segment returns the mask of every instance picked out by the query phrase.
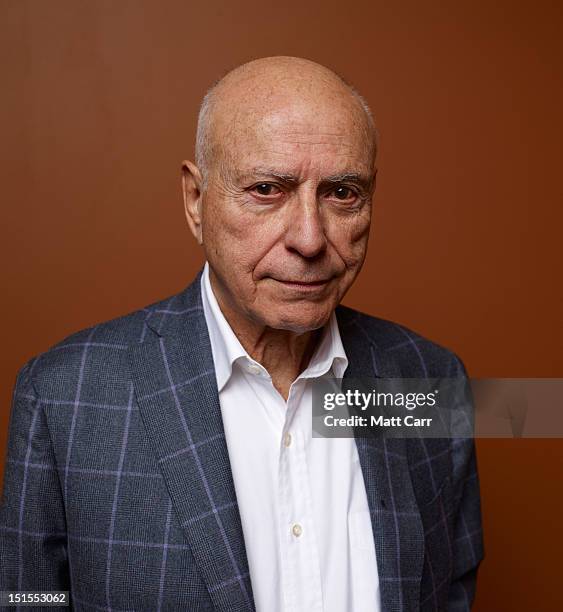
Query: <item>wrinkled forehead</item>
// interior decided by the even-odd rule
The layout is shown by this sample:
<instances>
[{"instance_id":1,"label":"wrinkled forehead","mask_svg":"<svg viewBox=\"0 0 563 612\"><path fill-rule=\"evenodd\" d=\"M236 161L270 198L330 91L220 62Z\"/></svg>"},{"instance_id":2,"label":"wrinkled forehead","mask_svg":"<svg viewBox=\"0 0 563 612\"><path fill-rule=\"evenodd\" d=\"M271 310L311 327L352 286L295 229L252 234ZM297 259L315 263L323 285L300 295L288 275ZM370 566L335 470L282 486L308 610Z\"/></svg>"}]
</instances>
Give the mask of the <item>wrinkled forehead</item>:
<instances>
[{"instance_id":1,"label":"wrinkled forehead","mask_svg":"<svg viewBox=\"0 0 563 612\"><path fill-rule=\"evenodd\" d=\"M374 161L373 138L368 121L362 109L351 101L328 98L311 103L301 100L274 105L270 108L260 107L252 103L234 108L226 115L218 116L215 123L214 140L218 146L214 147L214 157L220 157L223 167L232 172L244 172L248 169L260 165L294 173L301 171L333 174L347 170L354 170L369 173Z\"/></svg>"}]
</instances>

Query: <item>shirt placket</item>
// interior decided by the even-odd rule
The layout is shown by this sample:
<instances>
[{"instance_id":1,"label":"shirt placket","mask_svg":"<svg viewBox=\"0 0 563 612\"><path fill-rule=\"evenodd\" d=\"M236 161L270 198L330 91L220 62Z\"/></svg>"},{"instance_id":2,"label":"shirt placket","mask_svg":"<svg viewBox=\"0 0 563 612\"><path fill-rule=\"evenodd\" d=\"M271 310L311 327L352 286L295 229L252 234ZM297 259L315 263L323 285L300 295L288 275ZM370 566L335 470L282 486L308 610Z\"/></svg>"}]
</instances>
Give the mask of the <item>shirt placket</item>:
<instances>
[{"instance_id":1,"label":"shirt placket","mask_svg":"<svg viewBox=\"0 0 563 612\"><path fill-rule=\"evenodd\" d=\"M320 564L315 528L312 499L307 464L307 451L308 443L305 399L309 391L305 389L305 380L298 380L292 385L285 409L286 414L281 437L279 468L279 537L282 560L282 572L284 607L284 612L323 612Z\"/></svg>"}]
</instances>

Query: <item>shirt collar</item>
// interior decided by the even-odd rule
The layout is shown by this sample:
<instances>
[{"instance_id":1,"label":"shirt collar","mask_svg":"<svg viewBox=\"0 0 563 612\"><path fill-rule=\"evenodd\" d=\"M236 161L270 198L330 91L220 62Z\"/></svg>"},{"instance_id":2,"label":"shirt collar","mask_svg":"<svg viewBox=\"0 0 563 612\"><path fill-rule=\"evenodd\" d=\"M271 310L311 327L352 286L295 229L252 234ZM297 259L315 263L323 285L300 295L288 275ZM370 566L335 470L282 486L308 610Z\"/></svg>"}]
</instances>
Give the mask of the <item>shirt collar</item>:
<instances>
[{"instance_id":1,"label":"shirt collar","mask_svg":"<svg viewBox=\"0 0 563 612\"><path fill-rule=\"evenodd\" d=\"M204 314L208 329L215 367L218 390L220 392L231 377L234 363L238 360L244 360L256 363L249 355L241 344L222 312L212 289L209 276L209 265L206 261L201 278L201 291ZM341 378L348 365L348 360L342 342L335 313L333 312L327 324L324 328L319 342L307 368L302 372L298 378L315 378L327 373L332 367L332 374L337 378Z\"/></svg>"}]
</instances>

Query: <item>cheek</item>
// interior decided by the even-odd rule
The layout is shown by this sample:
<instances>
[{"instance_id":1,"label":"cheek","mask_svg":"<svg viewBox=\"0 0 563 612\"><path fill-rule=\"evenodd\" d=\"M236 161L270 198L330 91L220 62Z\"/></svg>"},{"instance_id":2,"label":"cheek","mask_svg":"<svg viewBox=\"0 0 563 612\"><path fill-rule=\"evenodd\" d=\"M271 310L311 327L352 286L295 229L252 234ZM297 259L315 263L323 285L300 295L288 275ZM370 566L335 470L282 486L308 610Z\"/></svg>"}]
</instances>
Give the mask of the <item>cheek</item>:
<instances>
[{"instance_id":1,"label":"cheek","mask_svg":"<svg viewBox=\"0 0 563 612\"><path fill-rule=\"evenodd\" d=\"M206 255L222 268L247 272L251 273L276 241L280 226L279 220L245 211L243 204L227 200L219 201L215 200L203 208L203 242Z\"/></svg>"},{"instance_id":2,"label":"cheek","mask_svg":"<svg viewBox=\"0 0 563 612\"><path fill-rule=\"evenodd\" d=\"M370 217L366 215L362 215L344 220L340 219L336 220L332 226L331 239L332 244L348 268L352 268L362 263L366 254L370 225Z\"/></svg>"}]
</instances>

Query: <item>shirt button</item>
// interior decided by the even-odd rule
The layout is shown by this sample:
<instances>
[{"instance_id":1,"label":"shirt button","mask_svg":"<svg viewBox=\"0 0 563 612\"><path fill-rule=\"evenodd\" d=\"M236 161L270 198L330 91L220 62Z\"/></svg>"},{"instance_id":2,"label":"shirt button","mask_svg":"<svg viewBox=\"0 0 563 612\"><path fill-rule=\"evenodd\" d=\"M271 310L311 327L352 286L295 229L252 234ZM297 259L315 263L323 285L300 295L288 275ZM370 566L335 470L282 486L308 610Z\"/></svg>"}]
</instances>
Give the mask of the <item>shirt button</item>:
<instances>
[{"instance_id":1,"label":"shirt button","mask_svg":"<svg viewBox=\"0 0 563 612\"><path fill-rule=\"evenodd\" d=\"M252 364L252 363L248 365L248 371L253 374L260 374L261 372L261 368L256 364Z\"/></svg>"},{"instance_id":2,"label":"shirt button","mask_svg":"<svg viewBox=\"0 0 563 612\"><path fill-rule=\"evenodd\" d=\"M301 525L296 523L292 527L292 533L295 537L299 537L302 535L303 531L303 529Z\"/></svg>"},{"instance_id":3,"label":"shirt button","mask_svg":"<svg viewBox=\"0 0 563 612\"><path fill-rule=\"evenodd\" d=\"M285 447L289 447L291 445L292 441L292 437L290 433L288 432L287 432L284 437L284 443Z\"/></svg>"}]
</instances>

